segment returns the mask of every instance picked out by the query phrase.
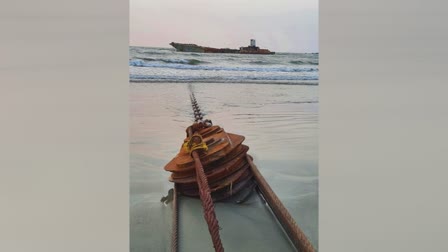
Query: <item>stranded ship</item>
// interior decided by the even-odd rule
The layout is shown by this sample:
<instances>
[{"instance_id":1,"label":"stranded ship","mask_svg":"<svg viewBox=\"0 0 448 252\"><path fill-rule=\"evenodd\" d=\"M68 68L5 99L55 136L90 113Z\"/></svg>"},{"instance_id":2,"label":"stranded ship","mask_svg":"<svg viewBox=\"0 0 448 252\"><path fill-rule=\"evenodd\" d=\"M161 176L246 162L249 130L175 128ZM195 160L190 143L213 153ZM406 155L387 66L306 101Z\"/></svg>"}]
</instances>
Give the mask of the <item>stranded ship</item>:
<instances>
[{"instance_id":1,"label":"stranded ship","mask_svg":"<svg viewBox=\"0 0 448 252\"><path fill-rule=\"evenodd\" d=\"M240 47L239 49L219 48L205 47L194 44L187 44L172 42L169 44L172 46L178 51L183 52L210 53L222 53L245 54L275 54L275 52L272 52L267 49L262 49L256 46L256 41L253 39L250 40L250 45L246 47Z\"/></svg>"}]
</instances>

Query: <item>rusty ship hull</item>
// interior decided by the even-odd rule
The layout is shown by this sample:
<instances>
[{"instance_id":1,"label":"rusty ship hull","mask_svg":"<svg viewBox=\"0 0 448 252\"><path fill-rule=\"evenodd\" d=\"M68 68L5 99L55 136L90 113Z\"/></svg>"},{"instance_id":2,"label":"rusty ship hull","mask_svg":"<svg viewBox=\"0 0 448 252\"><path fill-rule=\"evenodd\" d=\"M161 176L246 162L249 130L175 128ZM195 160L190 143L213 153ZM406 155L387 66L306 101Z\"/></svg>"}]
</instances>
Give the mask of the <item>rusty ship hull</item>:
<instances>
[{"instance_id":1,"label":"rusty ship hull","mask_svg":"<svg viewBox=\"0 0 448 252\"><path fill-rule=\"evenodd\" d=\"M265 54L269 55L271 54L275 54L275 52L271 52L270 50L266 49L262 49L254 45L252 45L245 47L240 47L240 49L220 48L205 47L194 44L188 44L172 42L169 44L174 47L177 51L182 52L208 53L218 53L241 54Z\"/></svg>"}]
</instances>

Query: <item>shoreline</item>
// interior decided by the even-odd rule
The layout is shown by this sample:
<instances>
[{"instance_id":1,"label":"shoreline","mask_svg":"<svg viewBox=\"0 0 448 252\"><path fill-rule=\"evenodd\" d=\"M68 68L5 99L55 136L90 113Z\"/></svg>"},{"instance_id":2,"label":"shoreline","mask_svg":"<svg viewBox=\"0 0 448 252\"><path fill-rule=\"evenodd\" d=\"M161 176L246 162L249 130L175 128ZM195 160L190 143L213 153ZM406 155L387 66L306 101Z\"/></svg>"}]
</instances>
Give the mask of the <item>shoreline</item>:
<instances>
[{"instance_id":1,"label":"shoreline","mask_svg":"<svg viewBox=\"0 0 448 252\"><path fill-rule=\"evenodd\" d=\"M224 81L220 82L215 80L213 81L208 80L198 81L186 81L164 80L139 80L131 79L130 78L129 83L143 83L147 84L156 83L183 83L187 84L192 83L200 83L221 84L251 84L272 85L287 85L308 86L319 86L319 81L312 80L293 83L291 82L255 82L257 81L251 82L234 82Z\"/></svg>"}]
</instances>

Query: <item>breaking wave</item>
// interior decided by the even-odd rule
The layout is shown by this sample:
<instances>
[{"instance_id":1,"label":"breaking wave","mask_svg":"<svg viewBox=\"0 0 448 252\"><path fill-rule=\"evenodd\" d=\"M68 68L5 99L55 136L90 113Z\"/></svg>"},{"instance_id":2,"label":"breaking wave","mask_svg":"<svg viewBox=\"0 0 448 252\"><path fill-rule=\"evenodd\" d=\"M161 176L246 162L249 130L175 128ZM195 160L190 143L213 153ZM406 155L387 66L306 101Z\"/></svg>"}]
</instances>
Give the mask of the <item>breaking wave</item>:
<instances>
[{"instance_id":1,"label":"breaking wave","mask_svg":"<svg viewBox=\"0 0 448 252\"><path fill-rule=\"evenodd\" d=\"M248 63L259 65L269 65L273 63L265 61L264 61L258 60L260 61L251 61Z\"/></svg>"},{"instance_id":2,"label":"breaking wave","mask_svg":"<svg viewBox=\"0 0 448 252\"><path fill-rule=\"evenodd\" d=\"M287 67L259 67L237 66L234 67L230 66L209 66L197 65L201 63L192 63L191 60L186 61L184 60L169 60L170 64L166 64L154 61L146 62L140 59L134 59L129 61L129 65L135 67L141 67L164 68L178 69L195 70L200 70L223 71L233 71L256 72L317 72L319 68L313 67L303 67L299 68Z\"/></svg>"},{"instance_id":3,"label":"breaking wave","mask_svg":"<svg viewBox=\"0 0 448 252\"><path fill-rule=\"evenodd\" d=\"M310 61L298 60L294 60L289 62L292 64L301 65L318 65L318 62Z\"/></svg>"},{"instance_id":4,"label":"breaking wave","mask_svg":"<svg viewBox=\"0 0 448 252\"><path fill-rule=\"evenodd\" d=\"M201 64L208 63L208 62L195 59L159 59L143 57L138 57L137 59L145 61L157 61L167 63L179 64L196 65ZM139 64L138 62L137 64Z\"/></svg>"},{"instance_id":5,"label":"breaking wave","mask_svg":"<svg viewBox=\"0 0 448 252\"><path fill-rule=\"evenodd\" d=\"M134 82L199 82L222 83L274 83L272 82L287 84L296 84L313 85L317 85L318 78L314 76L232 76L210 77L186 76L177 76L155 75L146 75L130 74L130 80Z\"/></svg>"}]
</instances>

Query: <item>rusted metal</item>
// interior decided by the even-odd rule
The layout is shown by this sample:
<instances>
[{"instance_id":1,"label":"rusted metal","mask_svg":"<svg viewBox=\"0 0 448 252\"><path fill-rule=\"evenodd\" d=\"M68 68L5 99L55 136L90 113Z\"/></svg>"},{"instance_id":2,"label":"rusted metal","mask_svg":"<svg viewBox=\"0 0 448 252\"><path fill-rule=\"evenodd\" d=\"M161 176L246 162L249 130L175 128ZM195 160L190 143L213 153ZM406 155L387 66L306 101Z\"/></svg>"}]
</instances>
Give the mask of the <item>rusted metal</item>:
<instances>
[{"instance_id":1,"label":"rusted metal","mask_svg":"<svg viewBox=\"0 0 448 252\"><path fill-rule=\"evenodd\" d=\"M306 236L299 227L282 203L275 194L269 185L259 171L253 162L251 157L247 154L247 160L250 165L252 171L257 182L259 188L262 194L269 206L272 210L278 220L298 251L303 252L314 252L314 249L310 242Z\"/></svg>"},{"instance_id":2,"label":"rusted metal","mask_svg":"<svg viewBox=\"0 0 448 252\"><path fill-rule=\"evenodd\" d=\"M207 178L209 183L213 183L219 180L224 177L228 174L238 170L242 168L243 166L247 164L246 157L246 152L249 148L243 144L241 151L238 155L234 155L229 162L221 165L217 165L216 168L209 170L205 170ZM174 179L172 174L169 179L171 182L175 182L179 184L192 185L196 185L196 180L195 173L193 173L188 177L176 177Z\"/></svg>"},{"instance_id":3,"label":"rusted metal","mask_svg":"<svg viewBox=\"0 0 448 252\"><path fill-rule=\"evenodd\" d=\"M245 180L239 181L234 184L233 184L231 188L226 188L223 190L214 193L213 196L213 200L216 201L223 201L233 199L237 196L244 192L244 190L251 187L255 182L253 179L249 179Z\"/></svg>"},{"instance_id":4,"label":"rusted metal","mask_svg":"<svg viewBox=\"0 0 448 252\"><path fill-rule=\"evenodd\" d=\"M207 176L214 180L215 173L219 173L222 177L230 172L234 171L246 163L245 159L240 163L234 164L234 160L241 156L245 154L249 148L244 145L242 145L229 152L227 156L221 159L206 165L204 168ZM183 172L175 172L171 174L170 179L172 182L187 183L192 182L190 179L195 176L195 170ZM188 181L184 181L185 178Z\"/></svg>"},{"instance_id":5,"label":"rusted metal","mask_svg":"<svg viewBox=\"0 0 448 252\"><path fill-rule=\"evenodd\" d=\"M251 176L252 175L249 169L249 165L247 165L242 168L226 177L214 182L215 183L209 183L210 192L213 193L219 191L225 190L229 190L230 191L232 187L232 185L244 180L248 180ZM178 184L179 187L183 194L190 196L198 196L199 192L198 193L198 188L195 184L195 186L186 186L182 184Z\"/></svg>"},{"instance_id":6,"label":"rusted metal","mask_svg":"<svg viewBox=\"0 0 448 252\"><path fill-rule=\"evenodd\" d=\"M219 230L219 225L215 214L213 202L208 184L207 178L204 171L198 152L201 150L193 150L190 157L194 160L196 173L196 178L199 189L199 195L204 211L204 217L207 223L214 247L216 252L223 252L224 250L222 243L220 239ZM195 127L188 127L186 131L187 133L187 137L192 137L198 132L193 130ZM178 185L175 183L175 188L179 189Z\"/></svg>"},{"instance_id":7,"label":"rusted metal","mask_svg":"<svg viewBox=\"0 0 448 252\"><path fill-rule=\"evenodd\" d=\"M201 135L203 140L207 146L208 151L200 151L196 152L201 161L204 170L204 174L208 180L213 199L224 199L223 195L231 196L240 190L233 190L233 186L243 180L249 180L251 176L249 170L246 171L248 164L244 157L249 148L241 143L245 140L243 136L227 133L223 129L218 126L205 127L199 123L191 125L187 130L187 137L183 143L190 143L192 139L192 133ZM165 166L165 170L172 172L169 180L178 184L178 189L181 194L192 197L199 197L199 188L198 184L196 162L188 150L182 147L178 155L174 158Z\"/></svg>"},{"instance_id":8,"label":"rusted metal","mask_svg":"<svg viewBox=\"0 0 448 252\"><path fill-rule=\"evenodd\" d=\"M250 46L245 47L241 47L238 49L223 48L219 48L205 47L194 44L189 44L172 42L169 44L178 50L176 51L185 52L210 53L221 53L244 54L275 54L275 52L272 52L267 49L262 49L256 46L251 42Z\"/></svg>"},{"instance_id":9,"label":"rusted metal","mask_svg":"<svg viewBox=\"0 0 448 252\"><path fill-rule=\"evenodd\" d=\"M174 185L173 194L173 206L172 204L173 210L172 230L172 241L171 252L177 252L178 250L178 216L179 218L178 209L179 209L178 202L178 192L176 184Z\"/></svg>"},{"instance_id":10,"label":"rusted metal","mask_svg":"<svg viewBox=\"0 0 448 252\"><path fill-rule=\"evenodd\" d=\"M196 168L197 179L199 188L199 195L203 206L204 212L204 217L207 223L210 235L211 235L212 241L216 252L223 252L224 250L220 237L219 232L219 225L215 214L213 202L207 180L197 151L193 151L192 155L195 162Z\"/></svg>"},{"instance_id":11,"label":"rusted metal","mask_svg":"<svg viewBox=\"0 0 448 252\"><path fill-rule=\"evenodd\" d=\"M226 157L230 152L239 146L243 142L244 138L243 136L232 134L228 134L224 132L217 134L215 139L225 139L210 147L207 152L202 152L199 154L204 165L207 165L211 163L219 160ZM174 158L166 165L164 169L171 172L176 173L176 172L183 173L190 172L194 170L194 161L188 151L181 147L178 155ZM212 135L208 137L203 138L205 142L211 139Z\"/></svg>"}]
</instances>

